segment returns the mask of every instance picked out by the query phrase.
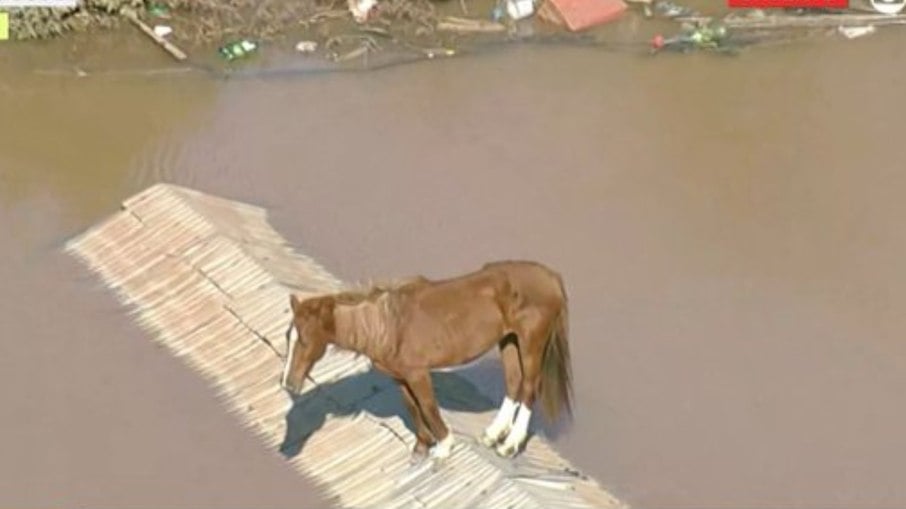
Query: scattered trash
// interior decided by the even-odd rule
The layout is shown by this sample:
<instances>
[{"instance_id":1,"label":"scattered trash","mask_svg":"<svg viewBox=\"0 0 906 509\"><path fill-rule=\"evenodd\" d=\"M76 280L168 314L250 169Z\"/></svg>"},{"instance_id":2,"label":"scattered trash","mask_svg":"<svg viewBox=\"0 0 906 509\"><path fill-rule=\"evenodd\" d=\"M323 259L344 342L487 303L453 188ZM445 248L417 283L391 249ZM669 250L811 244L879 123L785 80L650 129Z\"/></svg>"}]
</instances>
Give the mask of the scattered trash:
<instances>
[{"instance_id":1,"label":"scattered trash","mask_svg":"<svg viewBox=\"0 0 906 509\"><path fill-rule=\"evenodd\" d=\"M856 26L848 27L842 26L838 27L838 32L848 39L853 39L875 33L876 29L875 25L868 25L866 26Z\"/></svg>"},{"instance_id":2,"label":"scattered trash","mask_svg":"<svg viewBox=\"0 0 906 509\"><path fill-rule=\"evenodd\" d=\"M534 14L535 7L533 0L506 0L506 11L509 17L514 20L519 20L527 18Z\"/></svg>"},{"instance_id":3,"label":"scattered trash","mask_svg":"<svg viewBox=\"0 0 906 509\"><path fill-rule=\"evenodd\" d=\"M166 19L170 18L169 8L165 4L154 2L147 5L147 12L151 15L159 18Z\"/></svg>"},{"instance_id":4,"label":"scattered trash","mask_svg":"<svg viewBox=\"0 0 906 509\"><path fill-rule=\"evenodd\" d=\"M538 14L539 18L559 26L565 25L570 31L579 31L614 20L626 11L628 5L622 0L545 0Z\"/></svg>"},{"instance_id":5,"label":"scattered trash","mask_svg":"<svg viewBox=\"0 0 906 509\"><path fill-rule=\"evenodd\" d=\"M312 53L316 51L318 47L318 43L315 41L301 41L296 44L295 48L297 52L304 53Z\"/></svg>"},{"instance_id":6,"label":"scattered trash","mask_svg":"<svg viewBox=\"0 0 906 509\"><path fill-rule=\"evenodd\" d=\"M241 58L245 57L255 52L258 48L258 44L253 41L246 39L244 39L239 41L233 42L220 47L218 51L222 57L228 61L232 61Z\"/></svg>"},{"instance_id":7,"label":"scattered trash","mask_svg":"<svg viewBox=\"0 0 906 509\"><path fill-rule=\"evenodd\" d=\"M655 3L654 10L660 15L668 18L672 18L684 16L693 16L698 15L696 11L690 8L680 5L669 0L662 0Z\"/></svg>"},{"instance_id":8,"label":"scattered trash","mask_svg":"<svg viewBox=\"0 0 906 509\"><path fill-rule=\"evenodd\" d=\"M728 35L726 27L719 25L709 25L688 30L674 37L666 38L660 34L656 35L652 41L652 47L653 51L668 50L687 52L693 50L717 50L722 49Z\"/></svg>"},{"instance_id":9,"label":"scattered trash","mask_svg":"<svg viewBox=\"0 0 906 509\"><path fill-rule=\"evenodd\" d=\"M696 29L690 34L690 38L695 45L700 48L717 48L727 35L727 28L721 25L710 25Z\"/></svg>"},{"instance_id":10,"label":"scattered trash","mask_svg":"<svg viewBox=\"0 0 906 509\"><path fill-rule=\"evenodd\" d=\"M157 25L153 27L154 33L159 37L165 37L173 32L172 28L170 26L162 25Z\"/></svg>"},{"instance_id":11,"label":"scattered trash","mask_svg":"<svg viewBox=\"0 0 906 509\"><path fill-rule=\"evenodd\" d=\"M506 17L516 21L527 18L533 15L535 11L535 7L534 0L498 0L492 9L490 18L494 22L502 22Z\"/></svg>"},{"instance_id":12,"label":"scattered trash","mask_svg":"<svg viewBox=\"0 0 906 509\"><path fill-rule=\"evenodd\" d=\"M357 23L363 23L367 20L369 15L377 4L377 0L348 0L348 7L350 12Z\"/></svg>"},{"instance_id":13,"label":"scattered trash","mask_svg":"<svg viewBox=\"0 0 906 509\"><path fill-rule=\"evenodd\" d=\"M129 18L147 37L181 61L187 57L175 44L211 44L226 61L235 61L266 50L258 45L274 36L300 29L308 36L287 40L298 53L342 61L372 58L377 46L360 47L363 34L395 47L407 43L419 57L438 58L455 54L461 41L466 47L528 39L552 44L582 39L585 44L636 51L641 40L616 43L602 40L595 34L572 34L618 19L628 9L634 10L623 34L638 37L640 32L666 30L651 41L652 50L731 52L755 44L777 44L836 33L836 38L854 39L874 34L880 26L906 25L906 15L881 15L870 9L740 9L713 17L701 15L691 8L705 4L690 0L492 0L484 5L490 12L479 13L471 6L472 15L444 16L455 11L434 9L432 0L342 0L332 3L317 2L313 10L309 2L291 2L296 11L254 10L263 20L251 24L237 18L262 0L83 0L81 9L24 23L15 12L0 11L0 38L50 37L43 32L29 35L32 26L47 26L47 34L61 34L65 30L77 30L76 21L85 25ZM558 26L553 29L529 22L514 22L535 16ZM640 30L641 9L656 20L645 22L652 26ZM341 36L346 38L332 46L330 39ZM94 4L122 6L104 10Z\"/></svg>"},{"instance_id":14,"label":"scattered trash","mask_svg":"<svg viewBox=\"0 0 906 509\"><path fill-rule=\"evenodd\" d=\"M423 50L425 56L429 59L433 59L440 56L445 57L451 57L456 55L456 51L452 49L446 48L431 48Z\"/></svg>"}]
</instances>

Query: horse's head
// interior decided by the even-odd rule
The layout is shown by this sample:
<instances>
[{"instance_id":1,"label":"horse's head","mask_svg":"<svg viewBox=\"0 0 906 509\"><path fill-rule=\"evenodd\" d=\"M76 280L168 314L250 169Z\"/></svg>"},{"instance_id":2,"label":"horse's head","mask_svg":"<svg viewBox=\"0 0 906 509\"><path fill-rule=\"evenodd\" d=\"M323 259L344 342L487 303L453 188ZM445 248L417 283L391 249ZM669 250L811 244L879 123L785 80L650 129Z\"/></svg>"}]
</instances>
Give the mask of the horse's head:
<instances>
[{"instance_id":1,"label":"horse's head","mask_svg":"<svg viewBox=\"0 0 906 509\"><path fill-rule=\"evenodd\" d=\"M333 313L334 301L331 296L309 298L301 301L293 294L290 299L293 317L289 327L286 333L287 345L285 365L281 382L283 388L293 394L300 394L303 384L314 364L324 355L327 346L335 332Z\"/></svg>"}]
</instances>

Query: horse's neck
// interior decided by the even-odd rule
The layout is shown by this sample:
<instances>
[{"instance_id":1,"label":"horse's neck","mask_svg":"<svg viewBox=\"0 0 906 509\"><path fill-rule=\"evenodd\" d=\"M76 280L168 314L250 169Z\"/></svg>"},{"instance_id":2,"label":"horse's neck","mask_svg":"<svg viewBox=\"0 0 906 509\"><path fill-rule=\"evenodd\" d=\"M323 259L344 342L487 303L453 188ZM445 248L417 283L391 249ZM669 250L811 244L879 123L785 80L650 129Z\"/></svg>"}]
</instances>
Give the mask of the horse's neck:
<instances>
[{"instance_id":1,"label":"horse's neck","mask_svg":"<svg viewBox=\"0 0 906 509\"><path fill-rule=\"evenodd\" d=\"M387 296L383 296L372 302L368 301L353 305L346 305L338 306L335 311L336 336L335 343L342 348L360 353L371 359L380 358L385 352L386 346L390 340L391 329L387 314Z\"/></svg>"}]
</instances>

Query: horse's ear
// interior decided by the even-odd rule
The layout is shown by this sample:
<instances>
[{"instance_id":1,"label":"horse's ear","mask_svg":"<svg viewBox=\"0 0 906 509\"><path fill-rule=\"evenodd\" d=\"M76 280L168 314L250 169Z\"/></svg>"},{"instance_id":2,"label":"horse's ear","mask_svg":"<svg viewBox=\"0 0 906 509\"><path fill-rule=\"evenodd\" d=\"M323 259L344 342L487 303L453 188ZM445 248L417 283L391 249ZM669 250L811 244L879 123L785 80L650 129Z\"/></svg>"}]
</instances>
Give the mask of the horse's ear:
<instances>
[{"instance_id":1,"label":"horse's ear","mask_svg":"<svg viewBox=\"0 0 906 509\"><path fill-rule=\"evenodd\" d=\"M297 310L300 304L300 300L298 299L296 295L292 294L290 296L290 305L292 310L294 314L297 313Z\"/></svg>"}]
</instances>

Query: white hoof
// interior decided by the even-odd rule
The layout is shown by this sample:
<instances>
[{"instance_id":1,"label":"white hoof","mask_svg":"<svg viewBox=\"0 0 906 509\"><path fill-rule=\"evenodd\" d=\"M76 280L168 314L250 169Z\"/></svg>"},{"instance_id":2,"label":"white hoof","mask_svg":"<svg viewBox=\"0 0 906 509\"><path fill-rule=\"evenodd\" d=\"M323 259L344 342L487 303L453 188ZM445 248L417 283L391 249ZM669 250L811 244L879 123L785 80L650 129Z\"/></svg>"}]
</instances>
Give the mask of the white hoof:
<instances>
[{"instance_id":1,"label":"white hoof","mask_svg":"<svg viewBox=\"0 0 906 509\"><path fill-rule=\"evenodd\" d=\"M429 453L431 458L440 460L448 458L452 454L454 443L453 433L449 432L445 438L437 443L431 448Z\"/></svg>"},{"instance_id":2,"label":"white hoof","mask_svg":"<svg viewBox=\"0 0 906 509\"><path fill-rule=\"evenodd\" d=\"M490 427L484 431L480 438L480 442L485 446L489 448L493 448L502 442L510 432L511 428L509 427L499 431Z\"/></svg>"},{"instance_id":3,"label":"white hoof","mask_svg":"<svg viewBox=\"0 0 906 509\"><path fill-rule=\"evenodd\" d=\"M496 448L496 451L499 456L506 458L511 458L515 456L519 450L521 444L512 442L511 441L507 441L502 444Z\"/></svg>"},{"instance_id":4,"label":"white hoof","mask_svg":"<svg viewBox=\"0 0 906 509\"><path fill-rule=\"evenodd\" d=\"M514 418L520 406L517 402L507 397L505 397L493 421L485 430L480 440L486 447L493 448L506 438L511 431L513 424Z\"/></svg>"},{"instance_id":5,"label":"white hoof","mask_svg":"<svg viewBox=\"0 0 906 509\"><path fill-rule=\"evenodd\" d=\"M507 436L503 443L497 449L497 453L501 456L507 458L512 458L517 454L528 437L528 428L531 417L531 410L526 407L521 407L517 415L511 431Z\"/></svg>"}]
</instances>

